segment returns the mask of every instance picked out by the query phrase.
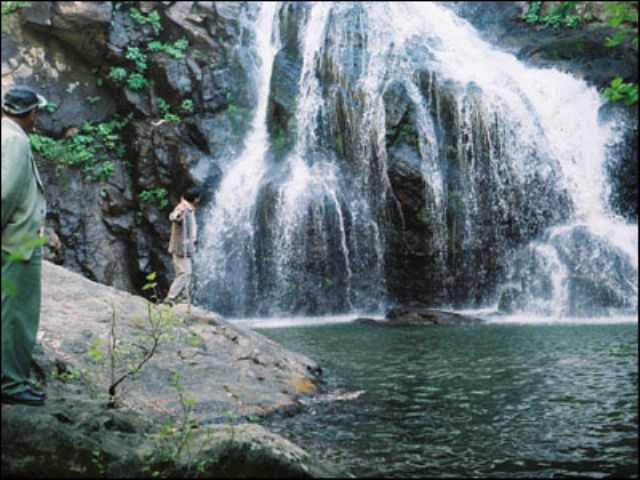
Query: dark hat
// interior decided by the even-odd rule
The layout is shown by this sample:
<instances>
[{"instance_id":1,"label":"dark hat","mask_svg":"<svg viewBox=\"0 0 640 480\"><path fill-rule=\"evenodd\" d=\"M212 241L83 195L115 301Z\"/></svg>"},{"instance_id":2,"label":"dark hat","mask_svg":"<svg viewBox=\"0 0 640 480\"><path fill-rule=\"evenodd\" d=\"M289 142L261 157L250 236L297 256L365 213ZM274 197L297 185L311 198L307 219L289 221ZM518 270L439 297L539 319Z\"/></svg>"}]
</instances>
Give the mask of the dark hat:
<instances>
[{"instance_id":1,"label":"dark hat","mask_svg":"<svg viewBox=\"0 0 640 480\"><path fill-rule=\"evenodd\" d=\"M42 108L48 104L46 98L38 94L31 88L27 86L16 86L8 90L3 97L2 106L3 110L10 114L20 115L30 111L36 108Z\"/></svg>"}]
</instances>

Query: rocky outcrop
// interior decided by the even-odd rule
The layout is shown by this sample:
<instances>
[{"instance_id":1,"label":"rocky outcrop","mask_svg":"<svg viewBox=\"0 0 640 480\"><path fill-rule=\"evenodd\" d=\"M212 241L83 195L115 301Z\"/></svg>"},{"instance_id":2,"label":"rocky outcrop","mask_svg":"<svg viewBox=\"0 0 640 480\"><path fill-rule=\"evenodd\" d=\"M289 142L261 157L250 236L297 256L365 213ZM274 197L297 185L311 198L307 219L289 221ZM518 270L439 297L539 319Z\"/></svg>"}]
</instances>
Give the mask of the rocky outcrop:
<instances>
[{"instance_id":1,"label":"rocky outcrop","mask_svg":"<svg viewBox=\"0 0 640 480\"><path fill-rule=\"evenodd\" d=\"M179 305L161 315L173 321L156 352L141 372L121 383L116 392L119 399L117 408L106 408L111 364L106 350L114 317L117 343L135 349L145 342L136 329L136 322L147 322L149 303L144 299L91 281L54 264L44 261L42 316L32 370L36 379L44 385L49 397L44 408L2 405L2 475L59 477L128 476L149 476L142 467L182 476L204 459L203 476L297 477L331 476L331 472L315 464L308 453L258 426L246 423L248 418L301 408L297 397L311 394L321 382L321 369L312 360L283 348L262 336L229 323L217 315L197 308ZM193 419L192 459L186 453L171 465L159 453L161 442L176 438L160 434L160 426L183 418L185 406L171 380L176 372L180 372L179 383L186 399L193 399L191 414ZM129 355L116 356L115 374L126 371L125 360ZM207 427L214 439L205 441Z\"/></svg>"},{"instance_id":2,"label":"rocky outcrop","mask_svg":"<svg viewBox=\"0 0 640 480\"><path fill-rule=\"evenodd\" d=\"M238 20L246 6L238 2L171 2L116 4L109 2L36 2L2 18L2 89L14 84L29 84L44 94L56 107L39 115L35 131L59 141L71 140L88 123L95 125L133 114L129 124L118 133L117 149L99 149L105 168L113 170L103 181L92 181L87 168L70 167L64 162L36 155L44 182L48 204L48 236L57 240L48 250L48 258L102 283L131 291L139 291L146 274L156 270L160 288L166 290L172 270L169 256L166 252L169 230L167 218L169 207L177 202L183 190L195 181L209 191L216 188L220 173L219 162L235 153L239 147L255 97L249 79L253 63L248 47L236 44L247 33ZM136 71L135 62L126 56L130 47L138 48L146 58L147 67L142 74L155 81L145 87L133 89L125 80L114 79L110 74L112 68L123 68L130 74ZM180 38L188 39L189 46L179 58L162 51L152 52L148 46L153 40L170 46ZM182 118L180 122L166 120L166 106ZM183 100L191 103L189 110L181 107ZM157 27L148 19L157 14Z\"/></svg>"}]
</instances>

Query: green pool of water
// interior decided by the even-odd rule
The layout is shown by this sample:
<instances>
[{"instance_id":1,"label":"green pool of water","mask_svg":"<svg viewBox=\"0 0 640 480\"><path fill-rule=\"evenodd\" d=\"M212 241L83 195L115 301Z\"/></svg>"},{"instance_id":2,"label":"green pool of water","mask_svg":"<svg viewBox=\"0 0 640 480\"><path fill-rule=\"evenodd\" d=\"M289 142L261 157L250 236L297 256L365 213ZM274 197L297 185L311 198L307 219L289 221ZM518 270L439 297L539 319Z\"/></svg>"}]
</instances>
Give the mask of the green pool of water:
<instances>
[{"instance_id":1,"label":"green pool of water","mask_svg":"<svg viewBox=\"0 0 640 480\"><path fill-rule=\"evenodd\" d=\"M306 412L296 417L272 420L270 426L317 456L358 477L447 477L451 476L514 477L585 476L596 478L608 476L638 477L638 323L602 325L493 325L399 329L345 323L257 330L288 348L306 354L322 366L330 395L311 401Z\"/></svg>"}]
</instances>

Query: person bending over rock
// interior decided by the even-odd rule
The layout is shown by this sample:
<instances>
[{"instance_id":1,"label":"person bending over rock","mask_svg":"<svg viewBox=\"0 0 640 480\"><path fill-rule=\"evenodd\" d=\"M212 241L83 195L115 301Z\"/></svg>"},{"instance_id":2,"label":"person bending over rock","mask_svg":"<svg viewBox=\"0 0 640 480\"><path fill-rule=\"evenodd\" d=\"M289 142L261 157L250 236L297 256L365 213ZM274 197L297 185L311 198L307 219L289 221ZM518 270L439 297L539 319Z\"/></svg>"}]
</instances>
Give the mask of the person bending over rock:
<instances>
[{"instance_id":1,"label":"person bending over rock","mask_svg":"<svg viewBox=\"0 0 640 480\"><path fill-rule=\"evenodd\" d=\"M30 246L43 230L46 206L43 188L31 150L27 134L34 126L38 109L47 105L47 100L29 87L20 86L9 89L5 94L2 103L2 179L1 183L2 263L2 363L1 395L3 403L13 403L39 406L44 404L47 395L37 389L28 382L32 354L40 319L41 287L41 246Z\"/></svg>"},{"instance_id":2,"label":"person bending over rock","mask_svg":"<svg viewBox=\"0 0 640 480\"><path fill-rule=\"evenodd\" d=\"M197 237L197 225L195 217L195 210L201 199L201 190L195 186L188 189L183 195L180 202L174 209L169 216L171 223L171 235L168 250L172 255L175 277L164 303L176 304L182 302L190 303L190 287L192 271L192 256L196 253Z\"/></svg>"}]
</instances>

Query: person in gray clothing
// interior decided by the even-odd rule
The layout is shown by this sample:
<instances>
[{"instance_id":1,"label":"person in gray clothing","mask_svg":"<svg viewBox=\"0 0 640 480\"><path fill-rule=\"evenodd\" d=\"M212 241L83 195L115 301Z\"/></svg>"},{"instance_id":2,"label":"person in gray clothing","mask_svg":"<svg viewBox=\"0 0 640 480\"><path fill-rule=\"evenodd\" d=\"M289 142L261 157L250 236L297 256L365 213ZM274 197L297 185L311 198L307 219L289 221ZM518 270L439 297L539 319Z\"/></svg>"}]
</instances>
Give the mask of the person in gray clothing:
<instances>
[{"instance_id":1,"label":"person in gray clothing","mask_svg":"<svg viewBox=\"0 0 640 480\"><path fill-rule=\"evenodd\" d=\"M168 250L172 255L175 273L175 278L164 302L173 304L184 302L190 303L190 288L192 269L192 258L196 251L198 235L195 214L196 206L200 203L201 193L199 187L190 187L183 195L180 202L169 215L169 219L172 223L171 234Z\"/></svg>"}]
</instances>

